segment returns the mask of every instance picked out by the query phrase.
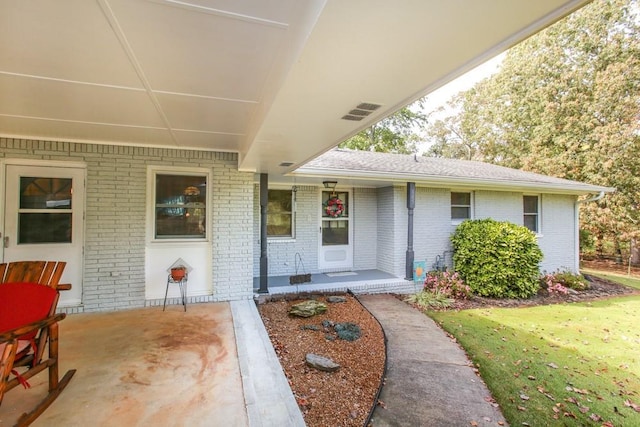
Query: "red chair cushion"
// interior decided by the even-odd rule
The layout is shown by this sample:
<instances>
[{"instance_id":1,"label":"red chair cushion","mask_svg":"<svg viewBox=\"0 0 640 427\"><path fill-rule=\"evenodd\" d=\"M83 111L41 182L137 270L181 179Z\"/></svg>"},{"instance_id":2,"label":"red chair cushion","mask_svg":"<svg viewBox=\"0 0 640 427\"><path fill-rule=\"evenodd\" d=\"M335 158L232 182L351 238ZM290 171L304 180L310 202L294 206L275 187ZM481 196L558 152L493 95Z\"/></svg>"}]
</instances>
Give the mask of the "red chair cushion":
<instances>
[{"instance_id":1,"label":"red chair cushion","mask_svg":"<svg viewBox=\"0 0 640 427\"><path fill-rule=\"evenodd\" d=\"M40 320L45 319L49 314L56 297L57 291L50 287L43 285L31 283L8 283L6 284L0 284L0 333ZM29 340L34 338L37 333L37 331L19 338Z\"/></svg>"}]
</instances>

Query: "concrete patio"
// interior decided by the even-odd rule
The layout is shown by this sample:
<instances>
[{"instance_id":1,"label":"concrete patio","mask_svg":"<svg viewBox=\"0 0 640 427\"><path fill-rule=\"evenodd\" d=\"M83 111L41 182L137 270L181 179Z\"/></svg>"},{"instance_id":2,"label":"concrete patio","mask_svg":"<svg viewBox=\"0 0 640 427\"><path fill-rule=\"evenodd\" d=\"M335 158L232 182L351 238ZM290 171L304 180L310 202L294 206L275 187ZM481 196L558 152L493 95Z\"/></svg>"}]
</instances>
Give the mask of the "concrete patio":
<instances>
[{"instance_id":1,"label":"concrete patio","mask_svg":"<svg viewBox=\"0 0 640 427\"><path fill-rule=\"evenodd\" d=\"M229 303L190 304L186 313L180 305L168 306L164 313L161 306L116 312L69 315L60 325L61 375L69 369L76 368L77 372L65 390L33 425L40 426L99 426L116 425L209 426L213 425L240 426L249 425L236 346L234 326ZM32 388L25 390L20 387L8 392L0 408L0 425L12 425L22 413L32 408L46 393L47 373L41 373L30 380Z\"/></svg>"}]
</instances>

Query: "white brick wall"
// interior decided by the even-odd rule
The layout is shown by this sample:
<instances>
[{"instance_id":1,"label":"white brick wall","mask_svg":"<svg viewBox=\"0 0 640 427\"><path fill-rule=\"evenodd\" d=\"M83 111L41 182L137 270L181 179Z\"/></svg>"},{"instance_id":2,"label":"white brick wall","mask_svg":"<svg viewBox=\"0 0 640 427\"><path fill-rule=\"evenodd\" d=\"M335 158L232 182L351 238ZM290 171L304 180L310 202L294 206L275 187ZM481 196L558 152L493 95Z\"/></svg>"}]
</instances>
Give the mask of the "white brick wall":
<instances>
[{"instance_id":1,"label":"white brick wall","mask_svg":"<svg viewBox=\"0 0 640 427\"><path fill-rule=\"evenodd\" d=\"M354 232L354 270L377 269L377 244L378 224L377 201L377 194L376 189L366 188L355 188L353 191L353 218L350 224Z\"/></svg>"},{"instance_id":2,"label":"white brick wall","mask_svg":"<svg viewBox=\"0 0 640 427\"><path fill-rule=\"evenodd\" d=\"M73 312L86 311L101 311L145 306L145 276L146 170L149 165L204 167L212 169L213 199L212 203L213 259L213 293L207 300L224 300L252 298L252 280L251 267L247 265L253 258L252 234L253 218L251 213L253 196L253 174L237 172L237 154L181 150L9 139L0 137L0 158L13 158L83 162L87 164L85 251L83 282L83 306L69 309Z\"/></svg>"},{"instance_id":3,"label":"white brick wall","mask_svg":"<svg viewBox=\"0 0 640 427\"><path fill-rule=\"evenodd\" d=\"M319 228L318 220L319 198L319 188L314 186L298 186L295 195L295 237L291 239L268 239L268 276L284 276L296 274L296 253L300 254L304 268L298 263L298 274L307 273L314 273L318 271L317 267ZM255 185L254 190L253 207L254 227L253 231L254 247L254 264L253 273L254 277L259 277L260 255L260 218L259 185ZM281 188L277 186L272 188Z\"/></svg>"},{"instance_id":4,"label":"white brick wall","mask_svg":"<svg viewBox=\"0 0 640 427\"><path fill-rule=\"evenodd\" d=\"M538 243L544 254L544 258L541 265L541 271L552 272L556 270L566 270L575 271L577 253L574 248L574 244L576 240L575 209L576 196L552 195L546 194L541 196L541 232L538 238Z\"/></svg>"},{"instance_id":5,"label":"white brick wall","mask_svg":"<svg viewBox=\"0 0 640 427\"><path fill-rule=\"evenodd\" d=\"M450 236L456 228L451 222L450 193L448 189L418 188L416 190L416 207L414 213L414 257L415 261L426 260L427 269L432 269L437 257L445 255L447 264L451 267L451 253L444 254L444 251L451 251Z\"/></svg>"}]
</instances>

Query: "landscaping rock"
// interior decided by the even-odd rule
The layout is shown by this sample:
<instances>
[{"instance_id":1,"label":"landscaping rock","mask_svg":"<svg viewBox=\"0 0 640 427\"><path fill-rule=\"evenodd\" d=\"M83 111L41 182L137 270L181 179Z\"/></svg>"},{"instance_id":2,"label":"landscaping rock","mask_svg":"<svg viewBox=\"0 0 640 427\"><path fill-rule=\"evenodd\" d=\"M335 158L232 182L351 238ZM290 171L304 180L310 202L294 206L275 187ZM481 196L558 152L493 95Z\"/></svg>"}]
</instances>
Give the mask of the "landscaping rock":
<instances>
[{"instance_id":1,"label":"landscaping rock","mask_svg":"<svg viewBox=\"0 0 640 427\"><path fill-rule=\"evenodd\" d=\"M349 322L343 323L336 323L334 328L339 338L348 341L354 341L360 338L361 334L361 329L357 324Z\"/></svg>"},{"instance_id":2,"label":"landscaping rock","mask_svg":"<svg viewBox=\"0 0 640 427\"><path fill-rule=\"evenodd\" d=\"M323 356L321 356L316 354L308 353L305 358L306 364L310 367L323 371L328 372L334 372L340 369L340 365L336 363L332 360Z\"/></svg>"},{"instance_id":3,"label":"landscaping rock","mask_svg":"<svg viewBox=\"0 0 640 427\"><path fill-rule=\"evenodd\" d=\"M326 301L329 303L342 303L346 302L346 297L340 296L330 296L326 298Z\"/></svg>"},{"instance_id":4,"label":"landscaping rock","mask_svg":"<svg viewBox=\"0 0 640 427\"><path fill-rule=\"evenodd\" d=\"M323 303L316 301L312 300L308 300L294 305L289 309L288 313L295 316L302 317L311 317L318 314L321 314L327 311L327 305Z\"/></svg>"}]
</instances>

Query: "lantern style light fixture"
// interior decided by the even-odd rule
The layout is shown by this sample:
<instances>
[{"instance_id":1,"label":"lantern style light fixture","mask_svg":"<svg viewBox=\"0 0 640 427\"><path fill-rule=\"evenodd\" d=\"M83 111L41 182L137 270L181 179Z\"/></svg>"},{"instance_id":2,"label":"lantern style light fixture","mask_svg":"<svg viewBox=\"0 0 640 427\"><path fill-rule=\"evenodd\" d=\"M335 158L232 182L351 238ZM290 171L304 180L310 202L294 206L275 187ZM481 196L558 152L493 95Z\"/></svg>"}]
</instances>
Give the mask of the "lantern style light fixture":
<instances>
[{"instance_id":1,"label":"lantern style light fixture","mask_svg":"<svg viewBox=\"0 0 640 427\"><path fill-rule=\"evenodd\" d=\"M333 191L335 190L337 183L337 181L323 181L323 184L326 189L329 189Z\"/></svg>"}]
</instances>

